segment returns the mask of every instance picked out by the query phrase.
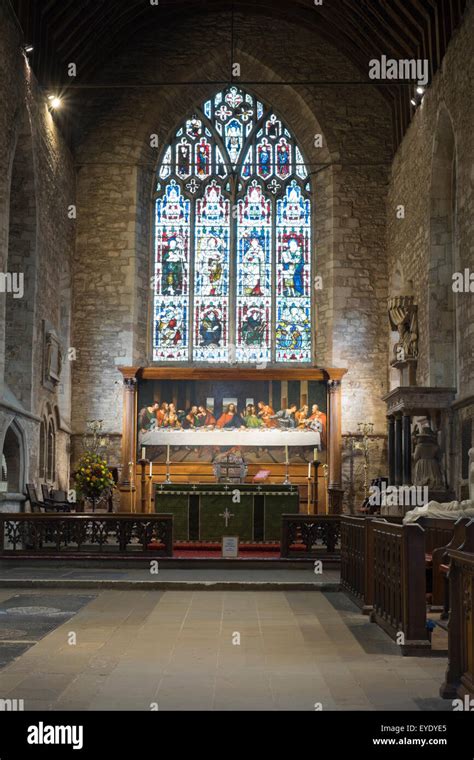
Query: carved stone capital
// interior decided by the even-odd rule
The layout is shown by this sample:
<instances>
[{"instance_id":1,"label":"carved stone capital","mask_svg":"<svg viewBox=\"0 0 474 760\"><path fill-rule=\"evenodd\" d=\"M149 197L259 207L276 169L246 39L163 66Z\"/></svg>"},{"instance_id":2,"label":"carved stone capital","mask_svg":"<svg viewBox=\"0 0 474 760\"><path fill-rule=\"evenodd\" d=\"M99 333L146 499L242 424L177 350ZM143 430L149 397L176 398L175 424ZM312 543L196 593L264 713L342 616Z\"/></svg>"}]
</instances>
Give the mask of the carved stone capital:
<instances>
[{"instance_id":1,"label":"carved stone capital","mask_svg":"<svg viewBox=\"0 0 474 760\"><path fill-rule=\"evenodd\" d=\"M137 379L134 377L125 377L124 376L123 381L124 390L131 392L134 392L136 388L137 384Z\"/></svg>"}]
</instances>

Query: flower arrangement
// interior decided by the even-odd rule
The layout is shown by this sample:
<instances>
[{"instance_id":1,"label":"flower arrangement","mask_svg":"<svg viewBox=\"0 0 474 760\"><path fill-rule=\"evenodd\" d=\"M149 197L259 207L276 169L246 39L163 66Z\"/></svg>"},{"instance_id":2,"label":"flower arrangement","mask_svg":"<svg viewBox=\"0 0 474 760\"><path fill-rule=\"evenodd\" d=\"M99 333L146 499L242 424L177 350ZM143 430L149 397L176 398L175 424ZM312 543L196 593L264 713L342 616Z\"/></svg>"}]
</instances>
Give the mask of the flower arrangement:
<instances>
[{"instance_id":1,"label":"flower arrangement","mask_svg":"<svg viewBox=\"0 0 474 760\"><path fill-rule=\"evenodd\" d=\"M105 492L112 488L114 484L112 476L108 469L106 460L100 454L89 451L84 454L79 461L77 469L74 478L76 487L80 496L90 499L94 502L105 494Z\"/></svg>"}]
</instances>

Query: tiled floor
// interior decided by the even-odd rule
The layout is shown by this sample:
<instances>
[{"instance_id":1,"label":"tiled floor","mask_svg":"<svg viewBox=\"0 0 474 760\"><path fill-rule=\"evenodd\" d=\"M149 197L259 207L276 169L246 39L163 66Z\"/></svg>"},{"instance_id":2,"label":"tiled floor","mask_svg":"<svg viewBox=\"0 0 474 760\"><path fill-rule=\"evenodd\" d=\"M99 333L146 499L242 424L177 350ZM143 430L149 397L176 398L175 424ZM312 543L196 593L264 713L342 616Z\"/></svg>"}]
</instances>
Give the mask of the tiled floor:
<instances>
[{"instance_id":1,"label":"tiled floor","mask_svg":"<svg viewBox=\"0 0 474 760\"><path fill-rule=\"evenodd\" d=\"M397 647L375 624L371 624L343 594L314 591L173 591L102 590L74 616L51 632L12 663L0 670L0 698L24 699L25 709L82 710L171 710L237 710L241 709L340 710L439 710L450 709L450 704L437 697L447 663L444 658L407 658L400 655ZM0 602L21 591L0 590ZM63 597L66 590L48 591L49 604L55 593ZM41 590L29 591L28 596L36 594L41 598Z\"/></svg>"}]
</instances>

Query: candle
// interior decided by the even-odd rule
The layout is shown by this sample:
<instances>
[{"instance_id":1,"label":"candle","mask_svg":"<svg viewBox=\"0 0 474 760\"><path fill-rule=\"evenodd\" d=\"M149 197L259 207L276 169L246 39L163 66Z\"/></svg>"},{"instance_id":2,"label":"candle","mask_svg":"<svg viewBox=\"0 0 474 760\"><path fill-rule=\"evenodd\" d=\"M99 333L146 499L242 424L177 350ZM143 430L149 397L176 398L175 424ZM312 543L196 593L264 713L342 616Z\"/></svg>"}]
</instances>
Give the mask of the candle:
<instances>
[{"instance_id":1,"label":"candle","mask_svg":"<svg viewBox=\"0 0 474 760\"><path fill-rule=\"evenodd\" d=\"M311 464L309 461L308 466L308 479L311 479Z\"/></svg>"},{"instance_id":2,"label":"candle","mask_svg":"<svg viewBox=\"0 0 474 760\"><path fill-rule=\"evenodd\" d=\"M286 462L288 465L289 460L288 455L288 447L286 444L285 449L285 454Z\"/></svg>"},{"instance_id":3,"label":"candle","mask_svg":"<svg viewBox=\"0 0 474 760\"><path fill-rule=\"evenodd\" d=\"M168 443L167 447L166 460L168 464L170 461L170 447Z\"/></svg>"},{"instance_id":4,"label":"candle","mask_svg":"<svg viewBox=\"0 0 474 760\"><path fill-rule=\"evenodd\" d=\"M313 457L315 462L318 461L318 449L316 448L314 449L314 453Z\"/></svg>"},{"instance_id":5,"label":"candle","mask_svg":"<svg viewBox=\"0 0 474 760\"><path fill-rule=\"evenodd\" d=\"M152 462L150 459L149 468L149 475L151 479L152 476Z\"/></svg>"},{"instance_id":6,"label":"candle","mask_svg":"<svg viewBox=\"0 0 474 760\"><path fill-rule=\"evenodd\" d=\"M144 460L145 458L145 447L142 447L141 452L141 459Z\"/></svg>"}]
</instances>

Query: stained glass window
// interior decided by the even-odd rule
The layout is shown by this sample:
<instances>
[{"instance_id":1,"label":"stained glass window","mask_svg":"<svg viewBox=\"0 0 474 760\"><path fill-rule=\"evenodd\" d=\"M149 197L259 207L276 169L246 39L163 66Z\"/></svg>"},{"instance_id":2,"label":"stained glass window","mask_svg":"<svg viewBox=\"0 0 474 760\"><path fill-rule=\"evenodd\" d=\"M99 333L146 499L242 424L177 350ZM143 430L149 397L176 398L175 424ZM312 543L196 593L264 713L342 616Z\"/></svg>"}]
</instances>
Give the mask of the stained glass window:
<instances>
[{"instance_id":1,"label":"stained glass window","mask_svg":"<svg viewBox=\"0 0 474 760\"><path fill-rule=\"evenodd\" d=\"M252 95L235 86L230 86L205 102L174 132L174 139L165 148L158 171L155 198L155 230L153 334L153 360L159 362L240 363L308 363L312 360L311 216L310 183L302 153L291 133L277 115Z\"/></svg>"}]
</instances>

